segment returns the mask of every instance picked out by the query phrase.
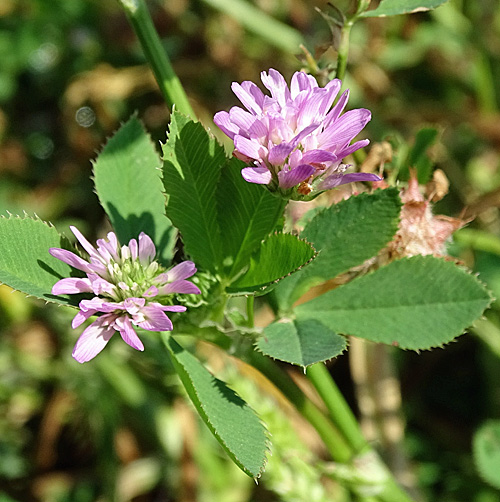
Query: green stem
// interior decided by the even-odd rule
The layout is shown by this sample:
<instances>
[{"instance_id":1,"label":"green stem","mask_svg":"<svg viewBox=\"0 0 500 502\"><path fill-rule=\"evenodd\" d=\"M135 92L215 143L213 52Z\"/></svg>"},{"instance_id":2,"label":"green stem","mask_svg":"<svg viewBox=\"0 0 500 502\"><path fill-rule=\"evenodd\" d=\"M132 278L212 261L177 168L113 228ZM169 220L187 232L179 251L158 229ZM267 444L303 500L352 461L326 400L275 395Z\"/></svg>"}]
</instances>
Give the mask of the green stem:
<instances>
[{"instance_id":1,"label":"green stem","mask_svg":"<svg viewBox=\"0 0 500 502\"><path fill-rule=\"evenodd\" d=\"M339 462L346 463L351 460L354 452L347 444L340 433L324 415L320 409L309 400L306 397L302 391L287 373L281 369L276 363L256 352L252 351L249 355L250 359L248 362L257 369L273 383L317 431L324 443L333 459Z\"/></svg>"},{"instance_id":2,"label":"green stem","mask_svg":"<svg viewBox=\"0 0 500 502\"><path fill-rule=\"evenodd\" d=\"M220 324L224 322L227 303L230 297L224 292L225 288L225 284L221 283L219 286L218 290L214 291L214 295L215 301L212 305L210 317L210 320Z\"/></svg>"},{"instance_id":3,"label":"green stem","mask_svg":"<svg viewBox=\"0 0 500 502\"><path fill-rule=\"evenodd\" d=\"M142 48L155 76L157 82L166 102L171 109L174 106L179 111L194 118L195 115L180 81L174 71L156 30L144 0L119 0L138 38Z\"/></svg>"},{"instance_id":4,"label":"green stem","mask_svg":"<svg viewBox=\"0 0 500 502\"><path fill-rule=\"evenodd\" d=\"M343 80L346 71L349 48L349 42L350 32L353 24L353 20L349 19L345 21L345 22L341 30L340 43L339 42L337 61L336 78Z\"/></svg>"},{"instance_id":5,"label":"green stem","mask_svg":"<svg viewBox=\"0 0 500 502\"><path fill-rule=\"evenodd\" d=\"M325 404L333 422L338 428L352 449L357 453L365 449L368 445L362 434L357 421L352 411L346 402L340 391L323 363L317 363L307 368L307 376L315 388Z\"/></svg>"},{"instance_id":6,"label":"green stem","mask_svg":"<svg viewBox=\"0 0 500 502\"><path fill-rule=\"evenodd\" d=\"M329 412L331 420L342 434L351 449L358 455L369 452L373 450L368 444L363 436L355 417L340 391L331 377L327 369L323 363L318 363L311 366L307 369L307 375L325 404ZM384 485L384 489L376 498L381 502L411 502L411 499L405 491L397 484L392 475L384 466L383 468L387 473L387 479ZM376 462L383 462L376 457Z\"/></svg>"},{"instance_id":7,"label":"green stem","mask_svg":"<svg viewBox=\"0 0 500 502\"><path fill-rule=\"evenodd\" d=\"M484 319L477 322L471 329L489 349L495 356L500 358L500 329L489 319Z\"/></svg>"},{"instance_id":8,"label":"green stem","mask_svg":"<svg viewBox=\"0 0 500 502\"><path fill-rule=\"evenodd\" d=\"M354 417L343 397L336 387L326 383L324 377L323 370L313 369L313 373L320 384L321 392L332 391L337 402L335 414L340 417L340 424L334 417L334 424L324 416L321 410L308 399L287 373L280 369L276 363L254 351L249 356L249 362L272 382L318 432L333 459L337 462L349 464L360 452L360 448L364 448L364 452L359 456L372 451L362 436ZM412 502L412 500L404 490L397 484L392 475L375 453L375 464L373 468L377 470L382 469L386 472L387 476L382 492L378 494L375 500L382 502ZM348 431L350 441L346 441L343 435ZM356 444L356 449L350 443Z\"/></svg>"},{"instance_id":9,"label":"green stem","mask_svg":"<svg viewBox=\"0 0 500 502\"><path fill-rule=\"evenodd\" d=\"M247 317L248 327L253 328L254 326L254 299L255 299L254 295L249 295L247 298L246 302L247 312Z\"/></svg>"},{"instance_id":10,"label":"green stem","mask_svg":"<svg viewBox=\"0 0 500 502\"><path fill-rule=\"evenodd\" d=\"M370 4L370 0L358 0L356 11L352 16L346 19L342 28L338 50L337 63L336 78L343 80L346 71L349 48L349 41L351 29L354 24L363 12L366 11Z\"/></svg>"},{"instance_id":11,"label":"green stem","mask_svg":"<svg viewBox=\"0 0 500 502\"><path fill-rule=\"evenodd\" d=\"M413 499L400 487L392 476L392 475L388 470L388 475L389 477L386 483L383 491L377 497L380 502L413 502Z\"/></svg>"}]
</instances>

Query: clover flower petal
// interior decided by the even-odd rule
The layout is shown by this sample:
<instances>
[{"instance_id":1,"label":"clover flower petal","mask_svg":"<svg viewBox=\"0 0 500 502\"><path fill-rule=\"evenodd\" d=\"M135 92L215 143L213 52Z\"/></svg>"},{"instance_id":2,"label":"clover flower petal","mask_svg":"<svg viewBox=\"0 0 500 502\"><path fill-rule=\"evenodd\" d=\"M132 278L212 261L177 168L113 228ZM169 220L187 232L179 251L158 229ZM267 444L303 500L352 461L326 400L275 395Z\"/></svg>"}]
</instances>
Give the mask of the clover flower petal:
<instances>
[{"instance_id":1,"label":"clover flower petal","mask_svg":"<svg viewBox=\"0 0 500 502\"><path fill-rule=\"evenodd\" d=\"M156 248L151 238L144 233L140 234L138 240L132 238L127 245L120 246L116 235L111 231L106 239L99 239L96 247L92 246L82 234L74 227L70 228L90 257L87 261L72 252L58 248L52 248L48 251L54 257L85 273L87 277L73 277L60 279L52 288L52 294L94 293L94 298L81 300L79 304L79 310L72 322L72 327L77 328L95 314L100 316L83 331L73 350L73 358L82 363L90 360L103 350L114 333L119 332L121 337L128 345L137 350L144 351L144 346L134 329L134 325L150 331L168 331L173 329L172 322L165 312L184 312L186 308L180 305L162 304L171 302L170 297L174 294L200 294L199 288L187 279L197 273L194 262L186 261L166 270L155 260Z\"/></svg>"},{"instance_id":2,"label":"clover flower petal","mask_svg":"<svg viewBox=\"0 0 500 502\"><path fill-rule=\"evenodd\" d=\"M52 289L52 294L58 295L65 294L76 294L80 293L93 292L92 285L91 281L87 278L64 278L57 282Z\"/></svg>"},{"instance_id":3,"label":"clover flower petal","mask_svg":"<svg viewBox=\"0 0 500 502\"><path fill-rule=\"evenodd\" d=\"M332 108L341 87L341 81L337 79L331 81L323 88L319 87L315 77L297 71L292 77L289 88L284 78L278 71L271 69L261 73L261 80L270 95L265 94L252 82L233 83L231 88L246 109L234 107L228 112L222 111L215 114L214 122L235 144L234 156L250 164L241 170L243 178L248 182L266 185L270 191L279 192L283 197L301 200L307 200L330 188L355 181L380 181L377 175L352 176L363 173L344 173L346 166L341 162L345 157L368 144L368 139L350 144L372 117L368 109L356 109L343 113L349 97L349 91L344 92Z\"/></svg>"},{"instance_id":4,"label":"clover flower petal","mask_svg":"<svg viewBox=\"0 0 500 502\"><path fill-rule=\"evenodd\" d=\"M100 317L88 327L87 327L79 338L73 350L72 355L77 361L81 363L89 361L102 351L109 341L116 330L114 328L111 320L114 316L108 314Z\"/></svg>"}]
</instances>

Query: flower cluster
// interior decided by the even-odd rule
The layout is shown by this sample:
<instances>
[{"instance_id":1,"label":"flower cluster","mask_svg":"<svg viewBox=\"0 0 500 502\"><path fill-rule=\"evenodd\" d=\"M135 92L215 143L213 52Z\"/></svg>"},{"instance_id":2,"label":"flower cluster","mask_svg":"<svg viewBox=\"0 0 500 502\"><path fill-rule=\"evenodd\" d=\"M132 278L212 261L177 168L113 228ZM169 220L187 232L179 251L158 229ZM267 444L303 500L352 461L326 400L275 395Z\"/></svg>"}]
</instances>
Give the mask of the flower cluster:
<instances>
[{"instance_id":1,"label":"flower cluster","mask_svg":"<svg viewBox=\"0 0 500 502\"><path fill-rule=\"evenodd\" d=\"M269 190L278 191L284 196L301 200L343 184L358 181L380 181L379 177L370 173L345 173L347 166L341 162L345 157L370 143L366 139L350 144L371 118L370 112L365 109L354 109L342 114L348 100L349 90L345 91L332 108L341 87L341 81L337 79L331 81L323 88L319 87L315 78L303 72L297 72L293 75L289 89L283 75L271 68L268 74L261 72L262 83L270 92L271 96L265 94L251 81L232 84L232 90L246 108L232 107L229 112L221 111L214 116L214 122L224 133L234 141L236 157L253 165L242 169L243 178L249 182L267 185Z\"/></svg>"},{"instance_id":2,"label":"flower cluster","mask_svg":"<svg viewBox=\"0 0 500 502\"><path fill-rule=\"evenodd\" d=\"M79 304L80 309L72 321L72 327L76 328L93 315L102 314L85 329L74 347L73 356L80 363L89 361L102 351L113 334L118 331L125 342L132 347L141 351L145 349L135 330L134 325L149 331L169 331L173 329L172 322L164 312L181 312L186 310L185 306L161 304L159 298L166 304L167 296L175 293L192 294L199 294L200 290L192 282L185 280L196 272L195 264L187 260L166 271L155 261L156 249L150 237L142 232L137 239L131 239L128 245L120 246L115 234L110 232L107 239L98 239L95 249L75 227L70 228L90 257L88 262L66 249L54 248L49 249L51 255L86 274L86 278L72 277L59 280L51 289L54 295L66 294L93 293L95 298L82 300Z\"/></svg>"}]
</instances>

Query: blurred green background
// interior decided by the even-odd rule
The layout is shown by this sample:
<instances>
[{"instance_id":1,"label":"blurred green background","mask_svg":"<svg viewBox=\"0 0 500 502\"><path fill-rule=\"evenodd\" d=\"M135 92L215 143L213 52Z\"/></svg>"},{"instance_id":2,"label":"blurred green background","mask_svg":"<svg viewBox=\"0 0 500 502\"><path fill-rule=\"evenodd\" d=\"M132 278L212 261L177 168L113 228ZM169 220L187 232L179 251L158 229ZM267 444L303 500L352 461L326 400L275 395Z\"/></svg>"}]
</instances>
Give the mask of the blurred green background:
<instances>
[{"instance_id":1,"label":"blurred green background","mask_svg":"<svg viewBox=\"0 0 500 502\"><path fill-rule=\"evenodd\" d=\"M0 285L0 502L172 501L179 502L354 501L338 484L310 466L322 464L325 454L313 431L278 398L268 384L246 368L239 367L207 346L200 347L208 365L241 393L263 418L272 434L273 454L258 485L233 466L185 400L174 373L155 336L145 335L146 351L139 357L123 344L113 344L91 364L81 366L69 356L77 335L69 329L72 312L31 300ZM92 160L105 140L136 110L155 140L164 141L169 115L130 27L116 0L1 0L0 9L0 214L35 214L64 230L73 222L92 240L107 224L92 187ZM374 115L365 132L373 143L389 140L395 150L393 163L404 163L420 129L435 130L435 140L425 147L419 160L443 170L450 182L449 194L435 206L436 213L475 219L456 235L449 252L472 269L500 298L500 4L498 0L452 0L432 13L364 20L353 28L346 86L351 88L349 107L368 107ZM302 43L318 64L318 77L326 77L335 64L334 33L315 7L332 12L324 0L152 0L148 4L162 41L201 121L210 128L213 114L238 103L230 89L231 81L258 80L259 72L274 67L287 77L307 65ZM410 457L409 474L421 500L452 502L500 502L500 491L482 481L474 466L470 447L475 430L488 419L500 419L500 305L495 303L486 318L448 347L420 354L399 352L393 354L401 384L406 431L403 450ZM331 364L331 371L355 409L356 405L347 355ZM347 9L348 0L336 4Z\"/></svg>"}]
</instances>

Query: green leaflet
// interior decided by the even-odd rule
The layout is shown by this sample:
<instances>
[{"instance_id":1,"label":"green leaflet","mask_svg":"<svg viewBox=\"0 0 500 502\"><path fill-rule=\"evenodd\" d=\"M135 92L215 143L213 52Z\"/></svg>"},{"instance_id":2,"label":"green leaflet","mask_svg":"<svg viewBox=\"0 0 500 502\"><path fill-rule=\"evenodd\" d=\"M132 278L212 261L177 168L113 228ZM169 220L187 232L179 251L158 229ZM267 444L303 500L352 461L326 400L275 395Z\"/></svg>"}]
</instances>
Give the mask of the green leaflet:
<instances>
[{"instance_id":1,"label":"green leaflet","mask_svg":"<svg viewBox=\"0 0 500 502\"><path fill-rule=\"evenodd\" d=\"M227 277L232 278L247 264L250 256L260 245L261 241L274 230L278 220L282 214L285 204L283 200L274 196L262 186L245 181L241 174L241 169L246 165L234 157L224 165L217 191L218 212L224 258L228 263L224 269Z\"/></svg>"},{"instance_id":2,"label":"green leaflet","mask_svg":"<svg viewBox=\"0 0 500 502\"><path fill-rule=\"evenodd\" d=\"M178 112L173 112L171 120L168 140L163 146L164 173L163 180L168 199L166 213L179 230L182 236L186 252L195 263L210 271L215 272L220 268L222 257L221 237L217 214L216 188L219 180L222 166L226 161L224 149L200 124L192 121Z\"/></svg>"},{"instance_id":3,"label":"green leaflet","mask_svg":"<svg viewBox=\"0 0 500 502\"><path fill-rule=\"evenodd\" d=\"M255 254L251 256L248 270L243 275L239 277L226 288L227 293L240 294L252 293L265 288L272 283L277 281L299 269L313 259L316 253L314 247L309 243L291 234L276 233L269 236L263 241L260 247Z\"/></svg>"},{"instance_id":4,"label":"green leaflet","mask_svg":"<svg viewBox=\"0 0 500 502\"><path fill-rule=\"evenodd\" d=\"M0 281L14 289L41 299L62 304L70 304L69 297L55 296L50 293L53 285L61 278L69 277L73 269L68 265L50 255L49 247L68 248L65 239L59 235L55 228L38 219L27 217L12 216L8 218L0 216ZM77 303L73 297L71 303Z\"/></svg>"},{"instance_id":5,"label":"green leaflet","mask_svg":"<svg viewBox=\"0 0 500 502\"><path fill-rule=\"evenodd\" d=\"M337 332L353 335L373 341L396 345L401 348L417 350L441 346L458 336L479 317L492 301L489 293L475 277L452 263L430 256L417 256L412 258L398 260L367 275L362 276L343 286L339 287L297 307L295 311L298 320L314 319L330 327Z\"/></svg>"},{"instance_id":6,"label":"green leaflet","mask_svg":"<svg viewBox=\"0 0 500 502\"><path fill-rule=\"evenodd\" d=\"M371 194L363 193L331 206L315 215L300 235L311 243L319 253L316 259L309 265L292 276L283 280L276 288L275 293L279 309L285 312L289 310L295 301L311 287L333 278L377 254L392 238L398 227L401 204L397 188L378 190Z\"/></svg>"},{"instance_id":7,"label":"green leaflet","mask_svg":"<svg viewBox=\"0 0 500 502\"><path fill-rule=\"evenodd\" d=\"M483 424L476 432L473 438L473 457L476 468L483 480L495 488L500 489L500 420L490 420Z\"/></svg>"},{"instance_id":8,"label":"green leaflet","mask_svg":"<svg viewBox=\"0 0 500 502\"><path fill-rule=\"evenodd\" d=\"M174 229L165 215L165 199L160 171L161 161L150 138L137 118L133 115L107 143L94 163L94 176L96 191L100 201L108 216L121 244L127 244L131 238L137 239L141 231L147 233L156 244L160 261L167 266L171 262L174 240Z\"/></svg>"},{"instance_id":9,"label":"green leaflet","mask_svg":"<svg viewBox=\"0 0 500 502\"><path fill-rule=\"evenodd\" d=\"M203 127L178 113L173 113L168 142L164 146L164 178L165 190L168 195L167 213L181 233L187 254L198 264L210 271L231 279L247 266L251 254L255 252L264 238L273 231L283 211L284 202L273 196L263 187L246 182L241 175L242 162L234 158L227 159L223 148Z\"/></svg>"},{"instance_id":10,"label":"green leaflet","mask_svg":"<svg viewBox=\"0 0 500 502\"><path fill-rule=\"evenodd\" d=\"M366 11L361 14L362 17L380 17L398 15L430 10L435 8L445 3L448 0L382 0L378 7L375 9Z\"/></svg>"},{"instance_id":11,"label":"green leaflet","mask_svg":"<svg viewBox=\"0 0 500 502\"><path fill-rule=\"evenodd\" d=\"M330 359L339 355L346 349L347 345L345 337L336 334L323 324L313 319L302 321L290 321L284 319L271 324L264 329L263 336L259 338L256 347L267 356L287 362L305 367L318 362Z\"/></svg>"},{"instance_id":12,"label":"green leaflet","mask_svg":"<svg viewBox=\"0 0 500 502\"><path fill-rule=\"evenodd\" d=\"M255 478L259 477L264 467L267 444L267 438L265 428L253 411L237 394L216 378L190 353L183 348L171 337L164 331L161 336L171 356L174 365L188 394L201 417L230 457L246 474Z\"/></svg>"}]
</instances>

